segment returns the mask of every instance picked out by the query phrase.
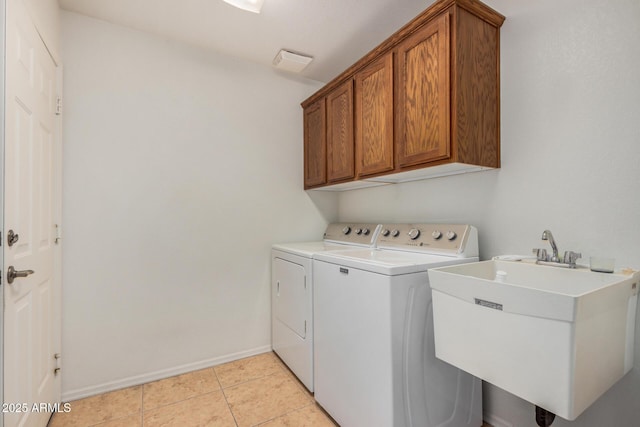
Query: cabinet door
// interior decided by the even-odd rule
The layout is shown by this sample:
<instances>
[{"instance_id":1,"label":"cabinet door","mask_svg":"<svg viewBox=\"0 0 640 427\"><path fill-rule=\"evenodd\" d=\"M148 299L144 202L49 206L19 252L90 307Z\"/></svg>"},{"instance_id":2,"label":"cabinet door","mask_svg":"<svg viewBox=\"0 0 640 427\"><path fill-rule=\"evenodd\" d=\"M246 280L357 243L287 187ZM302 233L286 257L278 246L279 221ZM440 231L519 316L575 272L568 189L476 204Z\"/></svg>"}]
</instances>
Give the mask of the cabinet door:
<instances>
[{"instance_id":1,"label":"cabinet door","mask_svg":"<svg viewBox=\"0 0 640 427\"><path fill-rule=\"evenodd\" d=\"M326 106L324 98L307 107L304 111L304 189L326 183Z\"/></svg>"},{"instance_id":2,"label":"cabinet door","mask_svg":"<svg viewBox=\"0 0 640 427\"><path fill-rule=\"evenodd\" d=\"M354 136L353 129L354 125L353 118L353 81L349 79L346 83L336 89L327 96L327 182L333 182L354 178Z\"/></svg>"},{"instance_id":3,"label":"cabinet door","mask_svg":"<svg viewBox=\"0 0 640 427\"><path fill-rule=\"evenodd\" d=\"M445 13L428 24L400 44L397 50L397 102L396 131L397 157L399 168L450 158L450 35L449 13Z\"/></svg>"},{"instance_id":4,"label":"cabinet door","mask_svg":"<svg viewBox=\"0 0 640 427\"><path fill-rule=\"evenodd\" d=\"M360 72L355 76L356 140L356 161L358 177L389 171L394 169L393 132L393 54L389 53Z\"/></svg>"}]
</instances>

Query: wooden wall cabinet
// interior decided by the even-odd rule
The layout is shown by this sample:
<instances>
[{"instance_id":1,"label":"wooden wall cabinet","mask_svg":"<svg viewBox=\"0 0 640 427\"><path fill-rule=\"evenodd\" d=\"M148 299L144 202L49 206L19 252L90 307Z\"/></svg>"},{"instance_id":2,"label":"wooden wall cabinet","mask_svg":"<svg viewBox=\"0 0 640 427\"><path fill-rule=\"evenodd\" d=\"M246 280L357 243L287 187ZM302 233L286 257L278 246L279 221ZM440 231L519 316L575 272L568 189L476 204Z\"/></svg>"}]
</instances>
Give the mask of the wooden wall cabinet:
<instances>
[{"instance_id":1,"label":"wooden wall cabinet","mask_svg":"<svg viewBox=\"0 0 640 427\"><path fill-rule=\"evenodd\" d=\"M359 61L302 103L305 120L305 189L339 184L340 189L363 187L366 182L395 182L500 167L499 112L499 29L505 18L477 0L439 0ZM322 102L326 102L326 118L323 129L318 116ZM318 169L323 157L327 166L323 180Z\"/></svg>"},{"instance_id":2,"label":"wooden wall cabinet","mask_svg":"<svg viewBox=\"0 0 640 427\"><path fill-rule=\"evenodd\" d=\"M304 129L304 185L305 189L326 184L326 102L325 98L321 98L305 108L303 117Z\"/></svg>"},{"instance_id":3,"label":"wooden wall cabinet","mask_svg":"<svg viewBox=\"0 0 640 427\"><path fill-rule=\"evenodd\" d=\"M323 97L304 108L304 188L306 189L347 180L353 180L355 176L354 145L354 112L353 81L349 80Z\"/></svg>"},{"instance_id":4,"label":"wooden wall cabinet","mask_svg":"<svg viewBox=\"0 0 640 427\"><path fill-rule=\"evenodd\" d=\"M356 137L355 141L357 172L358 178L394 170L393 121L393 57L390 52L357 73L355 79Z\"/></svg>"},{"instance_id":5,"label":"wooden wall cabinet","mask_svg":"<svg viewBox=\"0 0 640 427\"><path fill-rule=\"evenodd\" d=\"M500 168L499 129L499 30L502 20L487 22L485 15L478 16L463 7L453 7L432 20L397 46L396 83L396 133L395 137L398 171L453 163L490 168Z\"/></svg>"},{"instance_id":6,"label":"wooden wall cabinet","mask_svg":"<svg viewBox=\"0 0 640 427\"><path fill-rule=\"evenodd\" d=\"M327 183L338 182L354 178L355 174L354 156L353 85L353 81L349 80L327 95Z\"/></svg>"},{"instance_id":7,"label":"wooden wall cabinet","mask_svg":"<svg viewBox=\"0 0 640 427\"><path fill-rule=\"evenodd\" d=\"M423 27L401 43L396 50L397 65L396 84L396 132L397 162L399 168L416 165L449 158L451 153L450 146L450 66L449 61L450 49L449 14L445 13Z\"/></svg>"}]
</instances>

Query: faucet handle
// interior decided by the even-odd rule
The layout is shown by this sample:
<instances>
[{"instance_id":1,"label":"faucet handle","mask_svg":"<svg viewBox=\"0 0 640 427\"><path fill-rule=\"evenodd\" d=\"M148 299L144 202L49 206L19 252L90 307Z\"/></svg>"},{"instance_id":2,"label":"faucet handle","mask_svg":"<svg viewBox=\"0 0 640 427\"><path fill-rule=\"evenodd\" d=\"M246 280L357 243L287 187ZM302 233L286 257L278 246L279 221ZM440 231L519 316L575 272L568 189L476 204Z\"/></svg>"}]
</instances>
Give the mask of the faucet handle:
<instances>
[{"instance_id":1,"label":"faucet handle","mask_svg":"<svg viewBox=\"0 0 640 427\"><path fill-rule=\"evenodd\" d=\"M580 253L575 252L571 251L565 251L563 259L563 262L572 266L572 267L576 267L575 266L577 259L582 258L582 254Z\"/></svg>"},{"instance_id":2,"label":"faucet handle","mask_svg":"<svg viewBox=\"0 0 640 427\"><path fill-rule=\"evenodd\" d=\"M532 251L536 256L538 261L547 261L548 259L548 257L546 249L542 249L538 248L539 249L534 248Z\"/></svg>"}]
</instances>

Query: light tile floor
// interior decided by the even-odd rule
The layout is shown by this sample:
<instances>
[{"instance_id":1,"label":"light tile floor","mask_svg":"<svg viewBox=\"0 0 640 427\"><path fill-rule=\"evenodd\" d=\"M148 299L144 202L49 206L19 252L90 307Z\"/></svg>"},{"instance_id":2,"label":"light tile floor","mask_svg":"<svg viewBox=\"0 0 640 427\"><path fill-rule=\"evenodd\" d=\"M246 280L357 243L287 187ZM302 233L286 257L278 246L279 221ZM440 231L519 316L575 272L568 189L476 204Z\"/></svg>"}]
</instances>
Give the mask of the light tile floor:
<instances>
[{"instance_id":1,"label":"light tile floor","mask_svg":"<svg viewBox=\"0 0 640 427\"><path fill-rule=\"evenodd\" d=\"M266 353L201 370L137 386L71 402L71 411L67 413L56 413L49 423L49 427L159 427L248 427L252 426L277 427L334 427L332 420L315 404L313 397L273 353Z\"/></svg>"}]
</instances>

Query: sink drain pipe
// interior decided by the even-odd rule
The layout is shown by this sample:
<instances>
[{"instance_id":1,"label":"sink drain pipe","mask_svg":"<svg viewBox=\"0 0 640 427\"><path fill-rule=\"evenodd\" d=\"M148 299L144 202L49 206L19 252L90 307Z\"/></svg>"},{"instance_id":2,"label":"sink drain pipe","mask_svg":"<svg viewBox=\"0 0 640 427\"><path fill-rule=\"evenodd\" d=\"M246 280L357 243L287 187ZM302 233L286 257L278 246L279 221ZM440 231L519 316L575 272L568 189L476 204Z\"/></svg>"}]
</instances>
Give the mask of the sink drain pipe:
<instances>
[{"instance_id":1,"label":"sink drain pipe","mask_svg":"<svg viewBox=\"0 0 640 427\"><path fill-rule=\"evenodd\" d=\"M552 424L555 419L555 414L548 411L536 405L535 410L535 415L538 426L543 427L548 427Z\"/></svg>"}]
</instances>

